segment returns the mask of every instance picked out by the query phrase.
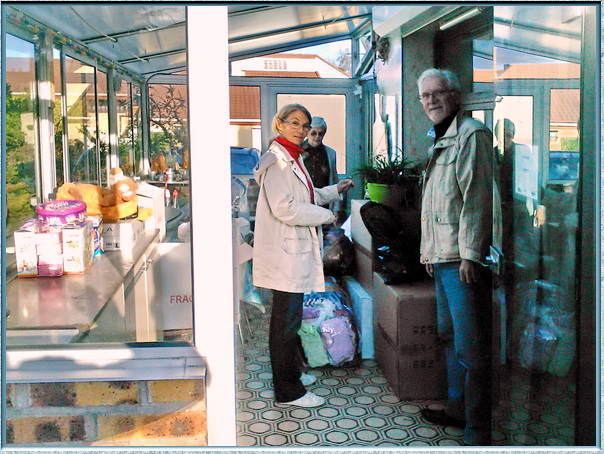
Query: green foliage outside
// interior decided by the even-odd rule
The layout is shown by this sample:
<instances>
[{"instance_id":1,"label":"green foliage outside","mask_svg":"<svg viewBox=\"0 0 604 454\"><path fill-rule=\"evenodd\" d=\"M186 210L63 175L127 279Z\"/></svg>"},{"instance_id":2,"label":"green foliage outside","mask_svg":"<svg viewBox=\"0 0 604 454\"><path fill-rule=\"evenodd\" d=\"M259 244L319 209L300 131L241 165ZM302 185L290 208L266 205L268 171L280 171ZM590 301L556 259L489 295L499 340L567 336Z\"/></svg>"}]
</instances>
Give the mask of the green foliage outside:
<instances>
[{"instance_id":1,"label":"green foliage outside","mask_svg":"<svg viewBox=\"0 0 604 454\"><path fill-rule=\"evenodd\" d=\"M177 149L182 149L183 151L188 148L188 140L187 115L188 101L186 97L178 90L176 85L162 85L165 91L162 95L156 87L150 85L149 99L151 128L150 135L150 156L161 154L166 154Z\"/></svg>"},{"instance_id":2,"label":"green foliage outside","mask_svg":"<svg viewBox=\"0 0 604 454\"><path fill-rule=\"evenodd\" d=\"M34 208L30 205L30 200L35 194L35 174L34 145L27 143L25 134L23 130L22 115L33 112L32 102L30 97L26 95L13 95L10 84L7 84L6 91L7 95L6 102L6 186L7 208L7 235L10 235L23 224L23 222L34 215Z\"/></svg>"},{"instance_id":3,"label":"green foliage outside","mask_svg":"<svg viewBox=\"0 0 604 454\"><path fill-rule=\"evenodd\" d=\"M579 146L580 146L580 142L579 137L573 137L575 138L570 137L572 138L562 138L560 139L561 143L561 151L568 151L572 152L572 151L576 152L580 151Z\"/></svg>"}]
</instances>

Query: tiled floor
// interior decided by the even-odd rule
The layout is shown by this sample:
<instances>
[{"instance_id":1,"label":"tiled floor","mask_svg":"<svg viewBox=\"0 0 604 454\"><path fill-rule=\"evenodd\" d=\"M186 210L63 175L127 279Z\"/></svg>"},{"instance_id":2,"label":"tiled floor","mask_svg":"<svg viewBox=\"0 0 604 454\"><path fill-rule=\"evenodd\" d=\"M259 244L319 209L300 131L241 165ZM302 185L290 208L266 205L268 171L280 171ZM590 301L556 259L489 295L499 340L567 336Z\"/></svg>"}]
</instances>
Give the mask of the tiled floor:
<instances>
[{"instance_id":1,"label":"tiled floor","mask_svg":"<svg viewBox=\"0 0 604 454\"><path fill-rule=\"evenodd\" d=\"M254 307L247 305L242 316L242 332L245 339L245 348L239 341L237 356L237 400L238 446L363 446L367 447L408 446L458 446L462 444L462 429L429 425L424 422L419 409L426 406L439 409L444 403L440 401L398 401L374 360L362 360L358 366L346 368L325 367L311 371L319 380L309 388L326 399L326 405L314 409L276 407L273 397L270 362L268 352L268 328L270 313L270 302L264 314ZM542 386L535 387L527 378L524 384L512 390L502 390L501 397L506 400L494 412L493 443L500 446L572 446L572 423L560 415L574 413L567 408L574 400L572 387L550 382L545 378ZM245 314L249 320L249 331L246 325Z\"/></svg>"},{"instance_id":2,"label":"tiled floor","mask_svg":"<svg viewBox=\"0 0 604 454\"><path fill-rule=\"evenodd\" d=\"M426 426L419 413L422 406L433 405L436 409L442 402L428 401L400 402L393 393L374 360L363 360L359 366L346 368L326 367L312 370L319 380L308 388L327 400L324 406L309 409L276 407L273 397L270 363L268 353L268 324L270 317L270 306L265 314L248 305L245 310L248 316L251 330L247 330L245 318L242 319L245 348L241 349L239 343L237 368L238 400L238 446L460 446L462 430L451 427Z\"/></svg>"}]
</instances>

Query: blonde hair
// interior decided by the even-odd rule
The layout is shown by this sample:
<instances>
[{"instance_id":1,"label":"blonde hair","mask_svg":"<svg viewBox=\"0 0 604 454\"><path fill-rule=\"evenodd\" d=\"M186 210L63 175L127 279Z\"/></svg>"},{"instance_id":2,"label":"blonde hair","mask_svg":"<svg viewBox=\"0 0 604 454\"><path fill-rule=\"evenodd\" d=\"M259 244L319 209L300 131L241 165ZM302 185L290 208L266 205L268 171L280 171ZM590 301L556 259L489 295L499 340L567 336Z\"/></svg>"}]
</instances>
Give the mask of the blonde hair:
<instances>
[{"instance_id":1,"label":"blonde hair","mask_svg":"<svg viewBox=\"0 0 604 454\"><path fill-rule=\"evenodd\" d=\"M283 121L292 113L298 110L308 117L308 122L310 123L312 119L310 112L303 106L299 104L289 104L282 107L275 115L272 120L271 127L273 131L279 134L280 132L277 128L277 120Z\"/></svg>"}]
</instances>

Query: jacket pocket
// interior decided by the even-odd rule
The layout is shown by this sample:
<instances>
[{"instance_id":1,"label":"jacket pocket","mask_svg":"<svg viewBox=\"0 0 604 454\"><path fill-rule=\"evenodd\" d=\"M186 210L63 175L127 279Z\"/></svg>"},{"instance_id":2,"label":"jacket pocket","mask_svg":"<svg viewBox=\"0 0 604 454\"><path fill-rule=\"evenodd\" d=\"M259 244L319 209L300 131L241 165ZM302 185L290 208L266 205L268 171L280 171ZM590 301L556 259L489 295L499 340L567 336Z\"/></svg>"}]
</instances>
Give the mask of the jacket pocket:
<instances>
[{"instance_id":1,"label":"jacket pocket","mask_svg":"<svg viewBox=\"0 0 604 454\"><path fill-rule=\"evenodd\" d=\"M435 163L439 165L449 165L455 161L457 154L452 148L448 148L443 150L436 159Z\"/></svg>"},{"instance_id":2,"label":"jacket pocket","mask_svg":"<svg viewBox=\"0 0 604 454\"><path fill-rule=\"evenodd\" d=\"M307 238L284 238L283 243L283 248L287 253L292 254L301 254L310 253L312 250L312 246L311 239Z\"/></svg>"},{"instance_id":3,"label":"jacket pocket","mask_svg":"<svg viewBox=\"0 0 604 454\"><path fill-rule=\"evenodd\" d=\"M446 259L459 258L459 245L458 241L459 233L459 222L460 218L459 213L453 212L443 212L435 214L435 231L436 235L435 242L435 252L436 256Z\"/></svg>"}]
</instances>

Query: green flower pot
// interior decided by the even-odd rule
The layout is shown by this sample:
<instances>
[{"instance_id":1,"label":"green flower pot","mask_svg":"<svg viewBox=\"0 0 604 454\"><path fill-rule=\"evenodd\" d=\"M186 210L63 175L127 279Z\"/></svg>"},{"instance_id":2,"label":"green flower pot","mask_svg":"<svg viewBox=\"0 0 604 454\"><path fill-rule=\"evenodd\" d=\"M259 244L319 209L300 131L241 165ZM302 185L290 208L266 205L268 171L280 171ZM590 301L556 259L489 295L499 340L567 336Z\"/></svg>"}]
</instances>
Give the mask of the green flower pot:
<instances>
[{"instance_id":1,"label":"green flower pot","mask_svg":"<svg viewBox=\"0 0 604 454\"><path fill-rule=\"evenodd\" d=\"M395 208L401 208L402 202L405 192L405 188L400 185L390 185L374 183L367 183L366 188L369 199L374 202L379 203Z\"/></svg>"}]
</instances>

